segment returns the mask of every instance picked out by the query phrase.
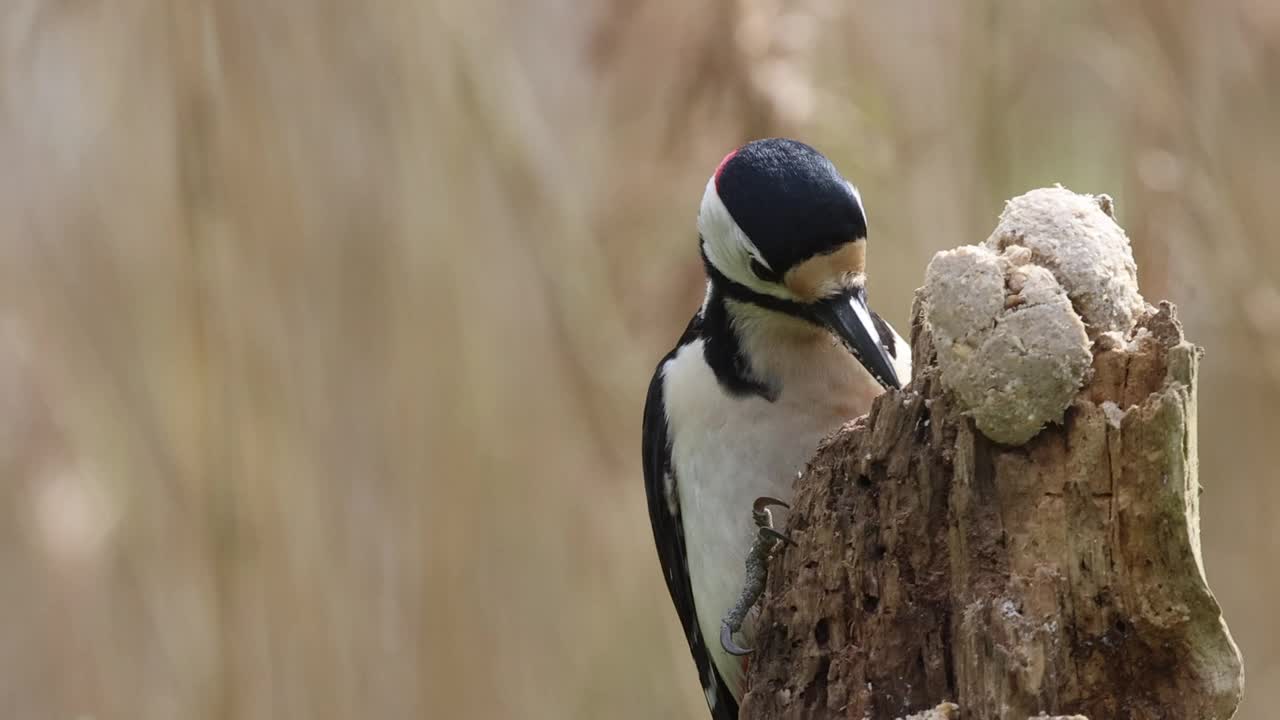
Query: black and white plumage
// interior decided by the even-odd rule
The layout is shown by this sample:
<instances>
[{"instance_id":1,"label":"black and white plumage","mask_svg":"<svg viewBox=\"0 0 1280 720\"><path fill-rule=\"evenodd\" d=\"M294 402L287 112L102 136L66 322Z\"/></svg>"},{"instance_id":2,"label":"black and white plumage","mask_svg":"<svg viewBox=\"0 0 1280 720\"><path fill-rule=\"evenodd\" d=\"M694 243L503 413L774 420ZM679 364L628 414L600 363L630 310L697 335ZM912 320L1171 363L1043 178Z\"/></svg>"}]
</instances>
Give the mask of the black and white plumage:
<instances>
[{"instance_id":1,"label":"black and white plumage","mask_svg":"<svg viewBox=\"0 0 1280 720\"><path fill-rule=\"evenodd\" d=\"M698 218L701 251L708 278L706 297L674 349L659 362L648 391L643 424L643 463L650 518L665 579L693 656L713 719L735 719L744 683L743 659L726 654L717 641L721 617L736 599L742 582L744 560L757 529L751 517L751 502L764 495L790 500L793 481L823 437L866 410L884 387L900 387L910 376L910 352L904 340L866 306L864 265L867 230L859 192L815 149L790 139L765 139L743 146L726 157L707 183ZM742 633L750 641L754 631L749 620Z\"/></svg>"}]
</instances>

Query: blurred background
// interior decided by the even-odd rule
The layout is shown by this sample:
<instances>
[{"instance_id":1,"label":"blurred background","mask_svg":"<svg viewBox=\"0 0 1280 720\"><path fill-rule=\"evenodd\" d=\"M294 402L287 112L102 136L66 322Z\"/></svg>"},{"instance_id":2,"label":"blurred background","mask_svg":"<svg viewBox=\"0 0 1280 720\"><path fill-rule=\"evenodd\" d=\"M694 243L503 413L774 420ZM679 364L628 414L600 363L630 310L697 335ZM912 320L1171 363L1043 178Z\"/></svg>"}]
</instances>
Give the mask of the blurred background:
<instances>
[{"instance_id":1,"label":"blurred background","mask_svg":"<svg viewBox=\"0 0 1280 720\"><path fill-rule=\"evenodd\" d=\"M1280 338L1280 5L1275 2L842 2L815 0L680 0L571 2L258 0L6 0L0 8L0 636L0 718L703 718L703 700L652 552L638 457L642 398L654 363L673 343L702 297L694 220L705 179L725 152L749 138L786 133L817 145L860 187L871 218L872 304L900 328L932 252L986 238L1006 198L1047 183L1112 194L1135 247L1145 296L1177 302L1191 338L1207 348L1200 389L1204 551L1209 577L1247 661L1248 687L1240 718L1265 718L1280 700L1279 525Z\"/></svg>"}]
</instances>

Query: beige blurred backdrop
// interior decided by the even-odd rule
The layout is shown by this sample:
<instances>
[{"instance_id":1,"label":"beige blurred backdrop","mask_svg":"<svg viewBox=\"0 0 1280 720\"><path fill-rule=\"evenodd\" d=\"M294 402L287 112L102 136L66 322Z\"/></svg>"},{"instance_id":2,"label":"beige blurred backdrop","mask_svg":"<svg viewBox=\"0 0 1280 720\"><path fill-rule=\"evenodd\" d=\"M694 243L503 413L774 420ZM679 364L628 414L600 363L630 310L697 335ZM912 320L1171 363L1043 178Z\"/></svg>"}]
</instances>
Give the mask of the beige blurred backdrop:
<instances>
[{"instance_id":1,"label":"beige blurred backdrop","mask_svg":"<svg viewBox=\"0 0 1280 720\"><path fill-rule=\"evenodd\" d=\"M702 297L694 220L704 181L722 155L747 138L786 133L816 144L860 186L870 214L872 304L899 326L933 251L985 239L1007 197L1046 183L1113 195L1133 241L1147 298L1176 300L1192 338L1207 347L1201 390L1200 454L1207 572L1247 660L1248 688L1241 719L1265 718L1280 699L1279 534L1280 262L1280 5L1272 0L1229 2L865 2L745 0L507 4L489 0L131 0L5 0L0 9L0 718L703 718L703 701L651 550L638 457L640 411L649 374Z\"/></svg>"}]
</instances>

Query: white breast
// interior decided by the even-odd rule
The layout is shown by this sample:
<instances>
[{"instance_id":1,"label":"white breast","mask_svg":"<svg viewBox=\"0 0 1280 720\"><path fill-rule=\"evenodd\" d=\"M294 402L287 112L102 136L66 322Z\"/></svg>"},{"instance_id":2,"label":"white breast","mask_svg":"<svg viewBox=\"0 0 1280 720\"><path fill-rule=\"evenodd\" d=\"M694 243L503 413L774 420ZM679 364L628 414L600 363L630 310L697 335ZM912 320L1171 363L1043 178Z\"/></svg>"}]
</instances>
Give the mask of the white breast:
<instances>
[{"instance_id":1,"label":"white breast","mask_svg":"<svg viewBox=\"0 0 1280 720\"><path fill-rule=\"evenodd\" d=\"M846 421L866 412L881 388L859 363L828 333L789 328L784 332L753 333L756 342L744 338L744 347L756 368L782 390L773 403L756 395L734 397L724 392L704 358L701 339L685 347L664 366L664 394L698 622L717 666L736 698L741 696L743 677L741 660L723 652L718 642L721 617L736 600L742 586L745 557L757 530L751 518L751 503L762 494L790 501L795 478L813 454L819 442ZM743 627L744 640L751 644L755 628Z\"/></svg>"}]
</instances>

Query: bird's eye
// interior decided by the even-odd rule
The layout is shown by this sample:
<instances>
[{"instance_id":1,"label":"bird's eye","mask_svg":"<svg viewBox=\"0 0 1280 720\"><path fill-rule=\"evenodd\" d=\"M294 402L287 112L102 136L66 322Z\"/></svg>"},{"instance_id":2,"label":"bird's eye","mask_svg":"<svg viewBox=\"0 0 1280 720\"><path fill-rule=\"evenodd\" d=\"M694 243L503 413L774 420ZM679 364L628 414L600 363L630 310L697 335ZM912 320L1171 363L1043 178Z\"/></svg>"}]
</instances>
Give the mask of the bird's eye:
<instances>
[{"instance_id":1,"label":"bird's eye","mask_svg":"<svg viewBox=\"0 0 1280 720\"><path fill-rule=\"evenodd\" d=\"M778 281L778 275L767 267L757 259L751 258L750 267L753 273L759 278L764 281L773 283Z\"/></svg>"}]
</instances>

